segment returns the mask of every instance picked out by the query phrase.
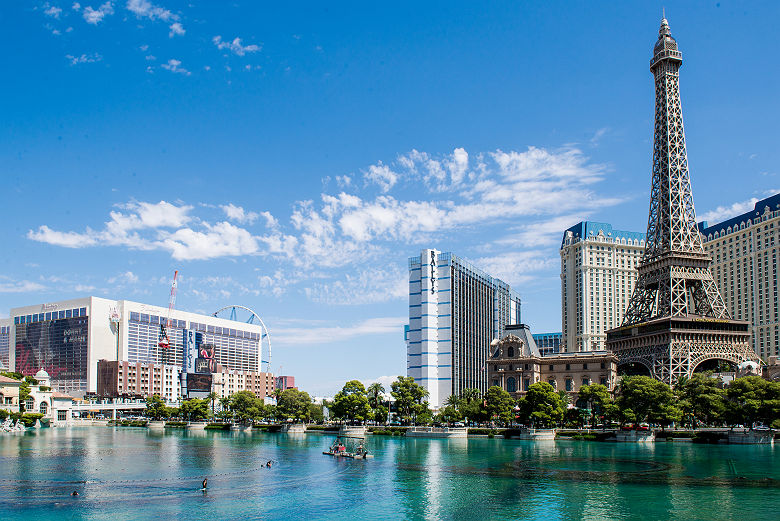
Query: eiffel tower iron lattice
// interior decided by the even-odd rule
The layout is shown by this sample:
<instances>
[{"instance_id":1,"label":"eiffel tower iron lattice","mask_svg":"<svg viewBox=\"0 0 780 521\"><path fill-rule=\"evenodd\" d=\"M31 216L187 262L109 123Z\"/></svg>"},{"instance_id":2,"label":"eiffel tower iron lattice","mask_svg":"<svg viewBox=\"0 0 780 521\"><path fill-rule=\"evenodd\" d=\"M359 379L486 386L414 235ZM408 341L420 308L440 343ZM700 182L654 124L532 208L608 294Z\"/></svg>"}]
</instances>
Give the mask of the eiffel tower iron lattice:
<instances>
[{"instance_id":1,"label":"eiffel tower iron lattice","mask_svg":"<svg viewBox=\"0 0 780 521\"><path fill-rule=\"evenodd\" d=\"M651 195L646 240L646 249L638 268L638 279L621 326L607 332L607 346L620 358L621 364L638 363L646 366L652 376L671 384L682 376L690 376L698 364L707 359L722 359L736 364L758 358L749 346L748 323L732 320L714 281L709 267L711 260L704 250L701 236L697 228L688 164L679 87L679 70L682 63L682 55L664 17L661 24L651 63L655 86L655 119Z\"/></svg>"}]
</instances>

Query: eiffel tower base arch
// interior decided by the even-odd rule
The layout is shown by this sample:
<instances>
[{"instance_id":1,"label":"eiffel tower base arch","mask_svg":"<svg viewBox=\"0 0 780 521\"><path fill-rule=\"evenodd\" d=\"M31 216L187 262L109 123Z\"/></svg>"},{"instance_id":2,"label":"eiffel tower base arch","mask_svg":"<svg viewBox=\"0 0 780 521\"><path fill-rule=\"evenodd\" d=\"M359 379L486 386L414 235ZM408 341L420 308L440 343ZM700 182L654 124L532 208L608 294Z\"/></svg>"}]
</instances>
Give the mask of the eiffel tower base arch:
<instances>
[{"instance_id":1,"label":"eiffel tower base arch","mask_svg":"<svg viewBox=\"0 0 780 521\"><path fill-rule=\"evenodd\" d=\"M747 322L706 318L686 317L674 317L657 319L640 324L613 329L607 333L607 349L611 350L619 359L619 365L634 363L642 364L649 370L651 377L673 386L680 377L691 377L697 366L706 360L715 359L724 360L737 365L748 360L756 361L757 357L750 346L750 336Z\"/></svg>"}]
</instances>

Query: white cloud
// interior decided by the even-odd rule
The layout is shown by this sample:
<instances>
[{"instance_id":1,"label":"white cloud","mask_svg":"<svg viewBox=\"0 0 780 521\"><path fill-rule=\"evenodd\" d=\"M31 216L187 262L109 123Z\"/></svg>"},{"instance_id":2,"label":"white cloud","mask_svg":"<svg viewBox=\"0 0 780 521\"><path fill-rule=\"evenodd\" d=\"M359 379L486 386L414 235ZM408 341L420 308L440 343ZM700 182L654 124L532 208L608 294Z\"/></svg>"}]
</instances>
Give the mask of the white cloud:
<instances>
[{"instance_id":1,"label":"white cloud","mask_svg":"<svg viewBox=\"0 0 780 521\"><path fill-rule=\"evenodd\" d=\"M80 3L76 2L74 2L71 7L73 9L71 10L77 11L81 9L81 7Z\"/></svg>"},{"instance_id":2,"label":"white cloud","mask_svg":"<svg viewBox=\"0 0 780 521\"><path fill-rule=\"evenodd\" d=\"M399 177L398 175L380 161L378 164L370 166L367 172L364 173L364 178L368 181L377 184L384 193L388 192L397 182Z\"/></svg>"},{"instance_id":3,"label":"white cloud","mask_svg":"<svg viewBox=\"0 0 780 521\"><path fill-rule=\"evenodd\" d=\"M266 227L273 229L278 228L279 224L277 219L273 217L271 213L267 211L262 211L259 215L263 217L266 221Z\"/></svg>"},{"instance_id":4,"label":"white cloud","mask_svg":"<svg viewBox=\"0 0 780 521\"><path fill-rule=\"evenodd\" d=\"M87 63L94 63L102 60L103 57L100 54L94 53L90 54L81 54L80 56L66 55L66 58L70 61L71 65L77 65Z\"/></svg>"},{"instance_id":5,"label":"white cloud","mask_svg":"<svg viewBox=\"0 0 780 521\"><path fill-rule=\"evenodd\" d=\"M231 202L227 205L220 205L220 207L224 212L227 218L234 221L244 224L251 224L255 222L260 215L257 212L247 211L242 207L233 205Z\"/></svg>"},{"instance_id":6,"label":"white cloud","mask_svg":"<svg viewBox=\"0 0 780 521\"><path fill-rule=\"evenodd\" d=\"M494 256L475 259L474 264L492 276L500 279L516 287L520 284L526 282L533 277L529 273L547 270L555 267L560 263L560 259L557 255L557 249L544 249L542 250L508 251L503 251Z\"/></svg>"},{"instance_id":7,"label":"white cloud","mask_svg":"<svg viewBox=\"0 0 780 521\"><path fill-rule=\"evenodd\" d=\"M729 206L719 206L713 210L704 213L698 216L698 221L708 221L708 225L713 225L728 219L747 212L753 209L758 201L758 198L752 198L740 202L736 202Z\"/></svg>"},{"instance_id":8,"label":"white cloud","mask_svg":"<svg viewBox=\"0 0 780 521\"><path fill-rule=\"evenodd\" d=\"M177 22L174 23L169 26L170 31L169 34L169 38L173 38L174 36L179 35L180 36L185 34L185 32L186 32L181 23Z\"/></svg>"},{"instance_id":9,"label":"white cloud","mask_svg":"<svg viewBox=\"0 0 780 521\"><path fill-rule=\"evenodd\" d=\"M187 75L187 76L191 75L191 72L181 66L182 62L176 59L169 59L167 63L161 65L161 67L172 72Z\"/></svg>"},{"instance_id":10,"label":"white cloud","mask_svg":"<svg viewBox=\"0 0 780 521\"><path fill-rule=\"evenodd\" d=\"M386 268L377 268L361 270L345 274L343 279L328 283L316 283L304 290L306 295L310 300L331 305L362 305L406 298L408 294L408 273L396 265L390 265Z\"/></svg>"},{"instance_id":11,"label":"white cloud","mask_svg":"<svg viewBox=\"0 0 780 521\"><path fill-rule=\"evenodd\" d=\"M352 182L352 178L348 175L344 175L342 176L336 176L335 179L337 183L337 185L341 188L346 188L351 186Z\"/></svg>"},{"instance_id":12,"label":"white cloud","mask_svg":"<svg viewBox=\"0 0 780 521\"><path fill-rule=\"evenodd\" d=\"M399 375L394 376L380 376L372 379L364 380L360 380L366 388L374 383L380 383L385 390L385 392L383 395L385 400L392 398L391 392L392 386L391 388L392 383L396 381Z\"/></svg>"},{"instance_id":13,"label":"white cloud","mask_svg":"<svg viewBox=\"0 0 780 521\"><path fill-rule=\"evenodd\" d=\"M108 1L94 9L89 6L85 7L83 11L83 17L86 22L90 24L96 25L103 21L105 17L114 13L112 2Z\"/></svg>"},{"instance_id":14,"label":"white cloud","mask_svg":"<svg viewBox=\"0 0 780 521\"><path fill-rule=\"evenodd\" d=\"M160 20L165 21L178 20L179 17L167 9L153 4L147 0L127 0L126 8L140 18L147 18L151 20Z\"/></svg>"},{"instance_id":15,"label":"white cloud","mask_svg":"<svg viewBox=\"0 0 780 521\"><path fill-rule=\"evenodd\" d=\"M258 45L254 44L245 46L241 44L241 39L237 37L230 41L223 41L221 36L215 36L212 40L218 49L222 50L226 49L239 56L243 56L247 53L259 52L260 48Z\"/></svg>"},{"instance_id":16,"label":"white cloud","mask_svg":"<svg viewBox=\"0 0 780 521\"><path fill-rule=\"evenodd\" d=\"M37 231L28 231L27 237L32 240L46 243L57 246L72 248L79 248L96 245L97 241L90 230L83 234L75 232L61 232L50 229L47 225L41 225Z\"/></svg>"},{"instance_id":17,"label":"white cloud","mask_svg":"<svg viewBox=\"0 0 780 521\"><path fill-rule=\"evenodd\" d=\"M286 227L268 212L252 212L231 203L218 208L229 220L237 224L252 223L263 216L268 230L265 235L254 235L245 229L228 222L201 221L190 217L191 207L162 201L155 204L134 202L122 207L126 212L114 211L101 231L56 231L44 226L27 234L31 239L64 246L119 245L134 249L168 251L176 259L207 259L226 256L263 255L290 262L297 267L326 269L361 264L371 259L397 257L398 249L470 233L479 234L488 228L514 226L514 232L483 247L483 253L492 255L499 249L512 255L525 250L554 246L562 231L599 208L620 203L624 199L600 197L593 186L605 177L605 166L591 163L578 149L547 150L531 147L524 151L499 151L471 156L462 148L438 158L415 150L390 164L376 163L375 168L387 167L392 174L373 172L388 188L400 178L415 180L439 195L435 198L423 197L411 200L384 194L371 198L342 192L336 195L322 193L319 201L306 200L295 203ZM357 271L339 281L314 283L306 290L310 298L324 302L346 301L373 277L386 281L379 292L368 293L372 299L395 298L401 295L396 274ZM535 258L513 259L542 270L549 260ZM153 220L156 211L172 220ZM507 273L509 265L497 266Z\"/></svg>"},{"instance_id":18,"label":"white cloud","mask_svg":"<svg viewBox=\"0 0 780 521\"><path fill-rule=\"evenodd\" d=\"M56 6L52 6L48 2L44 4L44 14L51 17L58 19L62 13L62 9Z\"/></svg>"},{"instance_id":19,"label":"white cloud","mask_svg":"<svg viewBox=\"0 0 780 521\"><path fill-rule=\"evenodd\" d=\"M358 323L346 326L321 326L315 325L308 327L276 327L271 330L271 337L274 345L296 345L309 346L329 344L343 341L357 337L363 338L370 335L389 334L401 335L403 331L403 325L408 322L408 317L379 317L365 320Z\"/></svg>"},{"instance_id":20,"label":"white cloud","mask_svg":"<svg viewBox=\"0 0 780 521\"><path fill-rule=\"evenodd\" d=\"M7 277L2 277L0 281L0 293L20 293L42 291L48 289L47 287L39 283L25 280L17 281L13 281Z\"/></svg>"},{"instance_id":21,"label":"white cloud","mask_svg":"<svg viewBox=\"0 0 780 521\"><path fill-rule=\"evenodd\" d=\"M205 230L201 231L186 228L182 228L171 233L163 233L159 243L163 249L170 251L173 258L180 260L201 260L229 256L236 256L257 254L259 250L258 241L249 231L235 226L227 222L222 222L212 225L204 223Z\"/></svg>"},{"instance_id":22,"label":"white cloud","mask_svg":"<svg viewBox=\"0 0 780 521\"><path fill-rule=\"evenodd\" d=\"M139 280L138 276L131 271L127 271L114 277L109 278L108 281L111 284L117 284L115 283L124 284L136 284Z\"/></svg>"}]
</instances>

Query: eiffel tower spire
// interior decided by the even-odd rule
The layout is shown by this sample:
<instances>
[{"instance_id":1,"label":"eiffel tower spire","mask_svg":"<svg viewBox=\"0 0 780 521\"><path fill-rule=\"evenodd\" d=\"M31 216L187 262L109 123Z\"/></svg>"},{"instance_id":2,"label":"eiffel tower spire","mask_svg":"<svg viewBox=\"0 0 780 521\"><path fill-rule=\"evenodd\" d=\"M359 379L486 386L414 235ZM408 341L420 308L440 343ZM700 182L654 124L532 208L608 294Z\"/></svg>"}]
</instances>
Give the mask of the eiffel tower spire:
<instances>
[{"instance_id":1,"label":"eiffel tower spire","mask_svg":"<svg viewBox=\"0 0 780 521\"><path fill-rule=\"evenodd\" d=\"M702 361L713 359L725 360L735 364L758 358L749 346L749 335L746 322L731 320L722 298L715 284L709 267L711 259L704 250L701 236L697 228L689 171L679 88L679 72L682 62L682 56L665 16L661 22L650 65L655 84L655 118L651 191L645 253L638 267L638 278L621 327L607 331L607 347L618 356L621 365L640 364L654 377L671 384L681 376L689 376Z\"/></svg>"},{"instance_id":2,"label":"eiffel tower spire","mask_svg":"<svg viewBox=\"0 0 780 521\"><path fill-rule=\"evenodd\" d=\"M655 119L651 195L646 240L646 250L639 268L639 279L624 319L624 325L642 322L656 316L686 316L691 314L716 318L729 318L727 309L715 285L709 268L710 258L706 255L697 226L689 173L679 86L679 70L682 63L682 56L665 17L661 23L651 63L655 86Z\"/></svg>"}]
</instances>

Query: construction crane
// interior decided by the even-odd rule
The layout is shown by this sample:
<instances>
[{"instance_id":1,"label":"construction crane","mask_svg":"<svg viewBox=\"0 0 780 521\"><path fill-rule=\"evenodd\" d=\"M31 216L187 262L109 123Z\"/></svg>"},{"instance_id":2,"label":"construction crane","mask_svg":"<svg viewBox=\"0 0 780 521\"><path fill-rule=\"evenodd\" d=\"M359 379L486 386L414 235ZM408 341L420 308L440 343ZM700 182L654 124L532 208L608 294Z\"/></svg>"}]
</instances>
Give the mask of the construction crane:
<instances>
[{"instance_id":1,"label":"construction crane","mask_svg":"<svg viewBox=\"0 0 780 521\"><path fill-rule=\"evenodd\" d=\"M172 325L172 321L171 317L175 305L177 286L178 269L175 271L171 287L167 318L165 323L160 325L160 329L158 341L158 347L168 351L170 345L170 341L168 332Z\"/></svg>"}]
</instances>

